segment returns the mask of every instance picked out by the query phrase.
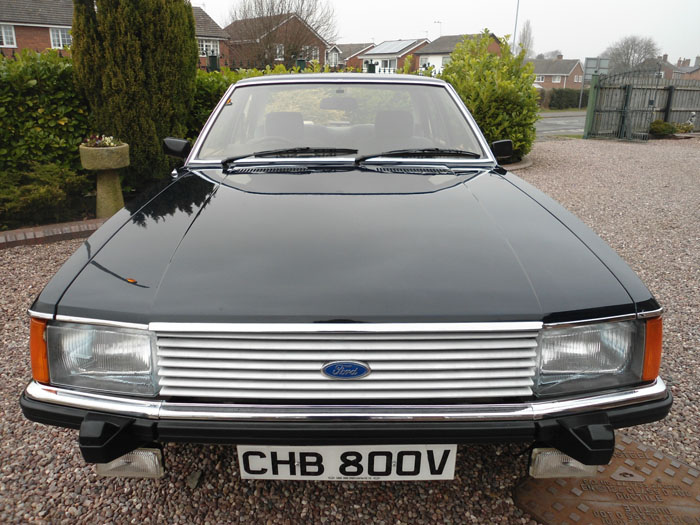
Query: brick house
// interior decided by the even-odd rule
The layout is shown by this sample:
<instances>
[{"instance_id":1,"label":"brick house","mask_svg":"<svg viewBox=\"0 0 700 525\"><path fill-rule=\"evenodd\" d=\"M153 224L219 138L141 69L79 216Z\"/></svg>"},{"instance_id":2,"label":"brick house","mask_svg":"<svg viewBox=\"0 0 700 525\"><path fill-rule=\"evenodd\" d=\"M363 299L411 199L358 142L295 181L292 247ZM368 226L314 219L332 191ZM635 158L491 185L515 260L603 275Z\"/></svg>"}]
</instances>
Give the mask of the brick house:
<instances>
[{"instance_id":1,"label":"brick house","mask_svg":"<svg viewBox=\"0 0 700 525\"><path fill-rule=\"evenodd\" d=\"M357 57L366 52L375 46L373 43L348 43L346 44L337 44L337 46L340 50L339 65L346 68L352 68L358 70L363 68L363 61Z\"/></svg>"},{"instance_id":2,"label":"brick house","mask_svg":"<svg viewBox=\"0 0 700 525\"><path fill-rule=\"evenodd\" d=\"M428 39L424 39L399 40L385 41L375 46L368 50L358 54L357 58L362 61L363 71L367 72L369 65L374 65L376 73L395 73L397 69L402 68L407 57L414 54L429 43ZM417 65L414 60L412 66L412 70L416 71Z\"/></svg>"},{"instance_id":3,"label":"brick house","mask_svg":"<svg viewBox=\"0 0 700 525\"><path fill-rule=\"evenodd\" d=\"M635 69L642 70L647 70L651 71L655 70L661 72L661 78L666 79L681 78L683 72L680 66L673 64L668 61L668 53L654 58L648 59L643 62Z\"/></svg>"},{"instance_id":4,"label":"brick house","mask_svg":"<svg viewBox=\"0 0 700 525\"><path fill-rule=\"evenodd\" d=\"M29 49L39 52L49 49L64 49L72 44L70 32L73 16L73 0L0 0L0 52L6 56L10 56L24 49ZM195 22L195 34L200 48L200 67L205 69L207 61L206 55L213 53L220 55L222 65L228 65L228 46L219 44L229 37L200 7L193 7ZM65 49L64 54L70 54Z\"/></svg>"},{"instance_id":5,"label":"brick house","mask_svg":"<svg viewBox=\"0 0 700 525\"><path fill-rule=\"evenodd\" d=\"M451 54L459 43L466 38L477 38L482 35L445 35L426 45L414 53L417 67L423 69L433 65L435 74L441 73L444 66L449 62ZM492 53L500 56L501 52L499 41L495 35L491 34L491 41L488 46L488 51Z\"/></svg>"},{"instance_id":6,"label":"brick house","mask_svg":"<svg viewBox=\"0 0 700 525\"><path fill-rule=\"evenodd\" d=\"M70 29L72 24L73 8L72 0L0 0L0 53L6 56L10 56L24 49L29 49L39 52L49 49L61 49L71 45Z\"/></svg>"},{"instance_id":7,"label":"brick house","mask_svg":"<svg viewBox=\"0 0 700 525\"><path fill-rule=\"evenodd\" d=\"M549 90L555 88L564 88L581 89L583 81L583 67L578 59L564 59L562 55L558 55L556 59L530 59L526 62L534 64L535 82L535 86Z\"/></svg>"},{"instance_id":8,"label":"brick house","mask_svg":"<svg viewBox=\"0 0 700 525\"><path fill-rule=\"evenodd\" d=\"M700 80L700 56L697 56L693 65L690 64L690 59L679 59L677 65L678 69L680 70L680 74L679 78L686 79Z\"/></svg>"},{"instance_id":9,"label":"brick house","mask_svg":"<svg viewBox=\"0 0 700 525\"><path fill-rule=\"evenodd\" d=\"M209 55L219 56L220 66L231 67L230 47L227 45L228 35L201 7L193 6L193 11L195 22L195 34L198 43L199 57L199 65L200 69L206 69Z\"/></svg>"},{"instance_id":10,"label":"brick house","mask_svg":"<svg viewBox=\"0 0 700 525\"><path fill-rule=\"evenodd\" d=\"M296 14L291 13L237 20L228 25L225 30L229 37L228 43L233 67L252 68L262 68L279 64L292 68L300 59L307 62L316 61L322 66L326 63L327 51L331 46L324 38Z\"/></svg>"}]
</instances>

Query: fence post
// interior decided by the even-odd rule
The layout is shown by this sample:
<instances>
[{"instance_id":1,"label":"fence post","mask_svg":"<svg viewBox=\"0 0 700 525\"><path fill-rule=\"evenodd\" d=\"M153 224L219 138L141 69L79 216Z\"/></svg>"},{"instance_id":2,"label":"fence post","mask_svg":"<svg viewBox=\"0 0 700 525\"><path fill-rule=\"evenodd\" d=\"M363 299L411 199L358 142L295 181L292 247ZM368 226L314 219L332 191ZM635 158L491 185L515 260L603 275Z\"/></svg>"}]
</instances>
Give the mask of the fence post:
<instances>
[{"instance_id":1,"label":"fence post","mask_svg":"<svg viewBox=\"0 0 700 525\"><path fill-rule=\"evenodd\" d=\"M618 133L618 137L623 139L627 138L631 138L631 132L629 128L629 106L631 97L632 89L632 85L627 83L624 87L625 96L624 94L624 105L622 111L620 128Z\"/></svg>"},{"instance_id":2,"label":"fence post","mask_svg":"<svg viewBox=\"0 0 700 525\"><path fill-rule=\"evenodd\" d=\"M675 91L675 85L671 85L667 87L668 91L667 103L664 112L664 121L669 123L670 114L671 112L673 99Z\"/></svg>"},{"instance_id":3,"label":"fence post","mask_svg":"<svg viewBox=\"0 0 700 525\"><path fill-rule=\"evenodd\" d=\"M583 137L585 139L590 138L590 133L592 129L594 120L599 88L599 74L592 74L587 107L586 119Z\"/></svg>"}]
</instances>

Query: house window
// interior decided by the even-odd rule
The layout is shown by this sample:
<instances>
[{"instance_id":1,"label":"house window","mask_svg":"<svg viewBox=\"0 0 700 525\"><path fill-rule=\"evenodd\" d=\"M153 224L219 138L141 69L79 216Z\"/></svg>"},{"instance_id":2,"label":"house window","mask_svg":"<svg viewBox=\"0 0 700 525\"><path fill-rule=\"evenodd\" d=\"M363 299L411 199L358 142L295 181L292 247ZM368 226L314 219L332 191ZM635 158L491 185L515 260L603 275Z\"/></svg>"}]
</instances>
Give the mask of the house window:
<instances>
[{"instance_id":1,"label":"house window","mask_svg":"<svg viewBox=\"0 0 700 525\"><path fill-rule=\"evenodd\" d=\"M0 47L16 47L16 43L14 30L14 26L10 25L0 25Z\"/></svg>"},{"instance_id":2,"label":"house window","mask_svg":"<svg viewBox=\"0 0 700 525\"><path fill-rule=\"evenodd\" d=\"M382 59L381 62L381 68L384 69L395 69L396 67L396 59Z\"/></svg>"},{"instance_id":3,"label":"house window","mask_svg":"<svg viewBox=\"0 0 700 525\"><path fill-rule=\"evenodd\" d=\"M284 59L284 44L275 44L275 60L278 60L283 61Z\"/></svg>"},{"instance_id":4,"label":"house window","mask_svg":"<svg viewBox=\"0 0 700 525\"><path fill-rule=\"evenodd\" d=\"M561 83L561 79L562 77L558 75L552 77L552 83Z\"/></svg>"},{"instance_id":5,"label":"house window","mask_svg":"<svg viewBox=\"0 0 700 525\"><path fill-rule=\"evenodd\" d=\"M429 57L423 56L421 56L419 60L419 67L422 69L429 67Z\"/></svg>"},{"instance_id":6,"label":"house window","mask_svg":"<svg viewBox=\"0 0 700 525\"><path fill-rule=\"evenodd\" d=\"M315 60L318 61L320 54L318 46L303 46L302 50L301 55L305 60L311 61Z\"/></svg>"},{"instance_id":7,"label":"house window","mask_svg":"<svg viewBox=\"0 0 700 525\"><path fill-rule=\"evenodd\" d=\"M544 82L544 75L536 75L535 82Z\"/></svg>"},{"instance_id":8,"label":"house window","mask_svg":"<svg viewBox=\"0 0 700 525\"><path fill-rule=\"evenodd\" d=\"M219 40L210 40L198 39L199 53L200 56L203 57L214 55L219 55Z\"/></svg>"},{"instance_id":9,"label":"house window","mask_svg":"<svg viewBox=\"0 0 700 525\"><path fill-rule=\"evenodd\" d=\"M442 65L443 67L450 63L451 59L451 57L449 56L443 56L442 59Z\"/></svg>"},{"instance_id":10,"label":"house window","mask_svg":"<svg viewBox=\"0 0 700 525\"><path fill-rule=\"evenodd\" d=\"M575 75L574 77L574 81L575 83L579 83L582 82L582 76L580 75Z\"/></svg>"},{"instance_id":11,"label":"house window","mask_svg":"<svg viewBox=\"0 0 700 525\"><path fill-rule=\"evenodd\" d=\"M332 67L336 67L338 65L339 55L340 54L335 51L333 51L329 53L328 58L328 65Z\"/></svg>"},{"instance_id":12,"label":"house window","mask_svg":"<svg viewBox=\"0 0 700 525\"><path fill-rule=\"evenodd\" d=\"M61 49L71 45L72 41L69 28L50 28L51 45L53 49Z\"/></svg>"}]
</instances>

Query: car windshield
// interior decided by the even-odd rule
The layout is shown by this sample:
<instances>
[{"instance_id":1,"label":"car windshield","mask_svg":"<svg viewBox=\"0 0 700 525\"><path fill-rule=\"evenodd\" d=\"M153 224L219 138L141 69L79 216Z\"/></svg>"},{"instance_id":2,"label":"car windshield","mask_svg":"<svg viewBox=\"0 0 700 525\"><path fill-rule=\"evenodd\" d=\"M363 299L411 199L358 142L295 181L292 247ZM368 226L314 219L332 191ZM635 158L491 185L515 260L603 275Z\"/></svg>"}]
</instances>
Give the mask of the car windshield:
<instances>
[{"instance_id":1,"label":"car windshield","mask_svg":"<svg viewBox=\"0 0 700 525\"><path fill-rule=\"evenodd\" d=\"M437 148L476 152L480 157L484 154L473 131L454 100L443 86L402 83L310 83L306 82L243 86L234 90L209 131L197 155L197 160L217 160L248 155L265 150L295 148L340 148L357 150L357 155L371 155L391 150Z\"/></svg>"}]
</instances>

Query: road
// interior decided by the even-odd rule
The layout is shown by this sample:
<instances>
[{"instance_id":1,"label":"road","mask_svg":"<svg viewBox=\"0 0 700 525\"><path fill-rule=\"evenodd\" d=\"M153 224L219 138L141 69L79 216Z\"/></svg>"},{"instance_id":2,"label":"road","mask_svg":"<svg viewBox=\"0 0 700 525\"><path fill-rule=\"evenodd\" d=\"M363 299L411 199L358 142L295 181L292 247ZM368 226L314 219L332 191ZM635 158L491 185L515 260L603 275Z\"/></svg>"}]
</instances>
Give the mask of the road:
<instances>
[{"instance_id":1,"label":"road","mask_svg":"<svg viewBox=\"0 0 700 525\"><path fill-rule=\"evenodd\" d=\"M548 112L540 114L541 119L536 122L537 140L541 140L547 138L547 136L582 134L585 122L585 111L565 111L561 112Z\"/></svg>"}]
</instances>

